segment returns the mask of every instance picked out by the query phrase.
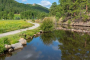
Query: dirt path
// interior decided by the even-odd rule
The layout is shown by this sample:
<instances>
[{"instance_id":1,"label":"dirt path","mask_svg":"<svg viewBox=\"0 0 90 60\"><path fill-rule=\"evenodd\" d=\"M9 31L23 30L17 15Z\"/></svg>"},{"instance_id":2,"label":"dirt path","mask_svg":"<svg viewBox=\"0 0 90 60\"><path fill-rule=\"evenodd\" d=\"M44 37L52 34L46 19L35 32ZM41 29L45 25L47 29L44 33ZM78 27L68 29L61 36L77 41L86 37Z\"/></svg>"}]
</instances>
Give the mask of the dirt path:
<instances>
[{"instance_id":1,"label":"dirt path","mask_svg":"<svg viewBox=\"0 0 90 60\"><path fill-rule=\"evenodd\" d=\"M17 30L5 33L1 34L0 33L0 37L2 37L15 34L19 33L23 31L31 30L36 28L40 26L38 23L33 23L29 21L26 22L34 24L34 26L28 28Z\"/></svg>"}]
</instances>

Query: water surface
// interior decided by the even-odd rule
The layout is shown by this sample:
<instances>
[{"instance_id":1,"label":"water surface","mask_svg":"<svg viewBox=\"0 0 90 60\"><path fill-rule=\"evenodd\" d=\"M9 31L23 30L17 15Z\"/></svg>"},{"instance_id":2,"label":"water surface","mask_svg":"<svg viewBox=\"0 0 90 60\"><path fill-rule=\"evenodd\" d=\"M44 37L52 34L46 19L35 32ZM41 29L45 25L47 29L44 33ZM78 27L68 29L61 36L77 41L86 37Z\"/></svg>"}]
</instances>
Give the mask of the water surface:
<instances>
[{"instance_id":1,"label":"water surface","mask_svg":"<svg viewBox=\"0 0 90 60\"><path fill-rule=\"evenodd\" d=\"M38 37L34 37L32 40L28 40L27 46L25 46L22 50L18 50L14 52L10 53L0 57L1 60L89 60L90 58L90 36L86 34L82 33L76 33L68 31L58 30L51 33L48 33L42 34Z\"/></svg>"}]
</instances>

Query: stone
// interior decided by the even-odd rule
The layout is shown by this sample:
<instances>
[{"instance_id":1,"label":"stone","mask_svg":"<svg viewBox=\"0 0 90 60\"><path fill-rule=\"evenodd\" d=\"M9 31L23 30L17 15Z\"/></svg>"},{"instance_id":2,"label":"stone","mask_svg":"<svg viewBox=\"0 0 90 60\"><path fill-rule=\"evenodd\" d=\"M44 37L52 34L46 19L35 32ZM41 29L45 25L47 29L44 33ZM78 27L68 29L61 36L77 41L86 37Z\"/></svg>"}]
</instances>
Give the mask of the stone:
<instances>
[{"instance_id":1,"label":"stone","mask_svg":"<svg viewBox=\"0 0 90 60\"><path fill-rule=\"evenodd\" d=\"M42 29L41 31L40 29L40 33L43 33Z\"/></svg>"},{"instance_id":2,"label":"stone","mask_svg":"<svg viewBox=\"0 0 90 60\"><path fill-rule=\"evenodd\" d=\"M11 48L7 50L10 52L14 51L14 48Z\"/></svg>"},{"instance_id":3,"label":"stone","mask_svg":"<svg viewBox=\"0 0 90 60\"><path fill-rule=\"evenodd\" d=\"M36 34L33 35L36 36Z\"/></svg>"},{"instance_id":4,"label":"stone","mask_svg":"<svg viewBox=\"0 0 90 60\"><path fill-rule=\"evenodd\" d=\"M40 32L36 33L39 35L40 35Z\"/></svg>"},{"instance_id":5,"label":"stone","mask_svg":"<svg viewBox=\"0 0 90 60\"><path fill-rule=\"evenodd\" d=\"M19 43L23 44L21 45L27 44L27 41L23 38L22 37L19 41Z\"/></svg>"},{"instance_id":6,"label":"stone","mask_svg":"<svg viewBox=\"0 0 90 60\"><path fill-rule=\"evenodd\" d=\"M23 47L21 43L18 43L10 45L14 48L14 50L18 49L22 49Z\"/></svg>"},{"instance_id":7,"label":"stone","mask_svg":"<svg viewBox=\"0 0 90 60\"><path fill-rule=\"evenodd\" d=\"M5 48L7 49L11 48L11 45L9 45L5 44Z\"/></svg>"}]
</instances>

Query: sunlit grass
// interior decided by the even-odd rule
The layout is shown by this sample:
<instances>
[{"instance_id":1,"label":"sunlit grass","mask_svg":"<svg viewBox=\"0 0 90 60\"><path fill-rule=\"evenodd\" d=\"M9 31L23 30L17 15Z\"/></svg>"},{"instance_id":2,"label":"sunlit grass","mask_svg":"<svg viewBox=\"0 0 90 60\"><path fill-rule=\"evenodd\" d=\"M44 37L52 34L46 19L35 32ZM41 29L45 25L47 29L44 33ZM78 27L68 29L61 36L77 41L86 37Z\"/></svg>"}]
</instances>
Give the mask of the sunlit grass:
<instances>
[{"instance_id":1,"label":"sunlit grass","mask_svg":"<svg viewBox=\"0 0 90 60\"><path fill-rule=\"evenodd\" d=\"M0 20L0 33L3 33L15 30L21 29L33 26L33 24L26 22L28 21L20 20Z\"/></svg>"},{"instance_id":2,"label":"sunlit grass","mask_svg":"<svg viewBox=\"0 0 90 60\"><path fill-rule=\"evenodd\" d=\"M24 31L20 33L12 35L11 35L4 37L0 38L0 49L1 47L0 52L4 52L2 51L6 48L4 48L4 44L10 44L8 45L14 44L18 42L20 38L25 38L27 39L35 34L40 31L40 30L39 26L38 28L31 30ZM25 36L26 34L26 37Z\"/></svg>"},{"instance_id":3,"label":"sunlit grass","mask_svg":"<svg viewBox=\"0 0 90 60\"><path fill-rule=\"evenodd\" d=\"M15 18L16 17L20 17L20 14L14 14L14 20Z\"/></svg>"}]
</instances>

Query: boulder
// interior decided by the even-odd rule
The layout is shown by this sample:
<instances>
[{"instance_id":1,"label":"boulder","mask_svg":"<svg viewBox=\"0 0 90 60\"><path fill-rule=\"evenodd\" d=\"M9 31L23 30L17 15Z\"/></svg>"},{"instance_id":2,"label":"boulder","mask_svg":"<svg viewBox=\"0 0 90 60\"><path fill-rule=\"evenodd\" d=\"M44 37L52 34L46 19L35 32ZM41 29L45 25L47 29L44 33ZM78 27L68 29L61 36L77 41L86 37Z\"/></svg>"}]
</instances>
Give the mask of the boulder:
<instances>
[{"instance_id":1,"label":"boulder","mask_svg":"<svg viewBox=\"0 0 90 60\"><path fill-rule=\"evenodd\" d=\"M11 48L11 45L9 45L5 44L5 48L7 49Z\"/></svg>"},{"instance_id":2,"label":"boulder","mask_svg":"<svg viewBox=\"0 0 90 60\"><path fill-rule=\"evenodd\" d=\"M10 52L14 51L14 48L10 48L9 50L8 48L8 52Z\"/></svg>"},{"instance_id":3,"label":"boulder","mask_svg":"<svg viewBox=\"0 0 90 60\"><path fill-rule=\"evenodd\" d=\"M19 43L23 44L21 45L27 44L27 41L23 38L22 37L19 41Z\"/></svg>"},{"instance_id":4,"label":"boulder","mask_svg":"<svg viewBox=\"0 0 90 60\"><path fill-rule=\"evenodd\" d=\"M41 31L40 29L40 33L43 33L42 29Z\"/></svg>"},{"instance_id":5,"label":"boulder","mask_svg":"<svg viewBox=\"0 0 90 60\"><path fill-rule=\"evenodd\" d=\"M21 43L18 43L10 45L14 48L14 50L18 49L22 49L23 47Z\"/></svg>"},{"instance_id":6,"label":"boulder","mask_svg":"<svg viewBox=\"0 0 90 60\"><path fill-rule=\"evenodd\" d=\"M33 35L36 36L36 34Z\"/></svg>"}]
</instances>

